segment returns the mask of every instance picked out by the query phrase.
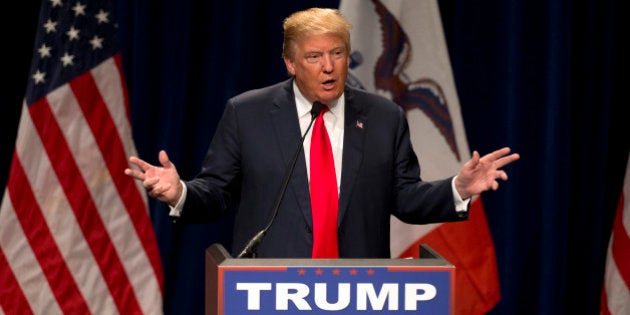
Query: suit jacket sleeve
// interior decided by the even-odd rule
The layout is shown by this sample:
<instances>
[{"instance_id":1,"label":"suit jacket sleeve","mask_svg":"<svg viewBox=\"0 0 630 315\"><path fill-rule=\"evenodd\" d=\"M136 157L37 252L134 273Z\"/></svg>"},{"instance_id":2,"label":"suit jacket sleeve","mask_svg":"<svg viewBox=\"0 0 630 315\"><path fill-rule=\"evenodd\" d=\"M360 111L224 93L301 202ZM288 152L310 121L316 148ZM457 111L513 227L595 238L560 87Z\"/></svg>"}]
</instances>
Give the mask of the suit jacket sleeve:
<instances>
[{"instance_id":1,"label":"suit jacket sleeve","mask_svg":"<svg viewBox=\"0 0 630 315\"><path fill-rule=\"evenodd\" d=\"M418 224L434 223L448 221L456 221L466 219L468 212L456 212L451 183L454 177L433 181L423 181L421 175L421 169L411 144L408 122L401 108L399 118L395 167L395 183L396 205L394 215L402 221L407 223Z\"/></svg>"},{"instance_id":2,"label":"suit jacket sleeve","mask_svg":"<svg viewBox=\"0 0 630 315\"><path fill-rule=\"evenodd\" d=\"M186 222L201 222L218 219L228 211L234 204L239 193L240 163L240 147L238 137L238 127L234 105L228 102L215 134L205 158L200 173L192 180L186 182L188 192L182 213L179 221Z\"/></svg>"}]
</instances>

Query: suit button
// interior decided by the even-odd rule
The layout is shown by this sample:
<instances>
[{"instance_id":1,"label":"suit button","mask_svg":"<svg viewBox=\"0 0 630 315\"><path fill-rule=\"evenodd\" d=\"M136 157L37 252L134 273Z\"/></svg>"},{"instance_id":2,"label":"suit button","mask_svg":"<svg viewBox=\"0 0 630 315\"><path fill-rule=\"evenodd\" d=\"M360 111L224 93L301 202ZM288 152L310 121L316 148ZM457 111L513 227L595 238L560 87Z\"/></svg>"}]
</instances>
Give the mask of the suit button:
<instances>
[{"instance_id":1,"label":"suit button","mask_svg":"<svg viewBox=\"0 0 630 315\"><path fill-rule=\"evenodd\" d=\"M310 226L306 225L305 228L307 232L307 233L311 234L312 232L312 228Z\"/></svg>"}]
</instances>

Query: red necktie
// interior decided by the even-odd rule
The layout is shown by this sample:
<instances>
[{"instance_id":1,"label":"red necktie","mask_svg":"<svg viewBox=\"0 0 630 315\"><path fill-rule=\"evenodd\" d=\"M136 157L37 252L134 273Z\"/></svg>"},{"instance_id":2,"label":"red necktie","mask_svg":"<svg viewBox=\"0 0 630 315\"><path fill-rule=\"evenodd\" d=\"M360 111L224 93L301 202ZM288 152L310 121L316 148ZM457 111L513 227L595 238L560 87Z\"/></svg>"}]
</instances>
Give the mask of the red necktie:
<instances>
[{"instance_id":1,"label":"red necktie","mask_svg":"<svg viewBox=\"0 0 630 315\"><path fill-rule=\"evenodd\" d=\"M337 228L338 206L338 194L336 176L332 150L328 134L326 130L323 117L328 108L324 106L320 114L315 121L312 133L310 153L310 188L313 223L313 242L312 258L338 258Z\"/></svg>"}]
</instances>

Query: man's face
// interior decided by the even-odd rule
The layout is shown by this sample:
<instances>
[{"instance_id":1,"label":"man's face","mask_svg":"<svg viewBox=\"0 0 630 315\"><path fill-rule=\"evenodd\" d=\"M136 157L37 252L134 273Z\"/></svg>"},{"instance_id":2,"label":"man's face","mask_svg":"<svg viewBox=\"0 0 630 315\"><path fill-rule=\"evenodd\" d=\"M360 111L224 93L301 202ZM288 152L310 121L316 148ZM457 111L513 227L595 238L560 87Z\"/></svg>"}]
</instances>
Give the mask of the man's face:
<instances>
[{"instance_id":1,"label":"man's face","mask_svg":"<svg viewBox=\"0 0 630 315\"><path fill-rule=\"evenodd\" d=\"M297 85L301 92L310 102L319 101L324 104L328 104L340 97L344 90L349 64L349 55L341 38L330 35L314 35L307 38L295 46L295 52L292 58L284 58L285 63L288 71L295 79Z\"/></svg>"}]
</instances>

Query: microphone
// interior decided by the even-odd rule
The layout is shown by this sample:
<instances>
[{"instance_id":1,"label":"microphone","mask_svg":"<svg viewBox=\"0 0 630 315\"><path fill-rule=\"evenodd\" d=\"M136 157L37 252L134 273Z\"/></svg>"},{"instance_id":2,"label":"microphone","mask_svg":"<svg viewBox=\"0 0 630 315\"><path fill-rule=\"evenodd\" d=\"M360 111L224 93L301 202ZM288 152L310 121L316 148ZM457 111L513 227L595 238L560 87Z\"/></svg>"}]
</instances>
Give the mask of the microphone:
<instances>
[{"instance_id":1,"label":"microphone","mask_svg":"<svg viewBox=\"0 0 630 315\"><path fill-rule=\"evenodd\" d=\"M257 233L247 244L243 250L239 254L236 258L254 258L256 255L256 249L274 222L278 214L280 206L286 191L289 182L294 170L298 157L302 150L304 140L317 116L320 114L324 106L320 101L314 101L311 111L311 120L305 132L301 138L289 169L285 176L281 189L273 209L273 216L265 228Z\"/></svg>"}]
</instances>

